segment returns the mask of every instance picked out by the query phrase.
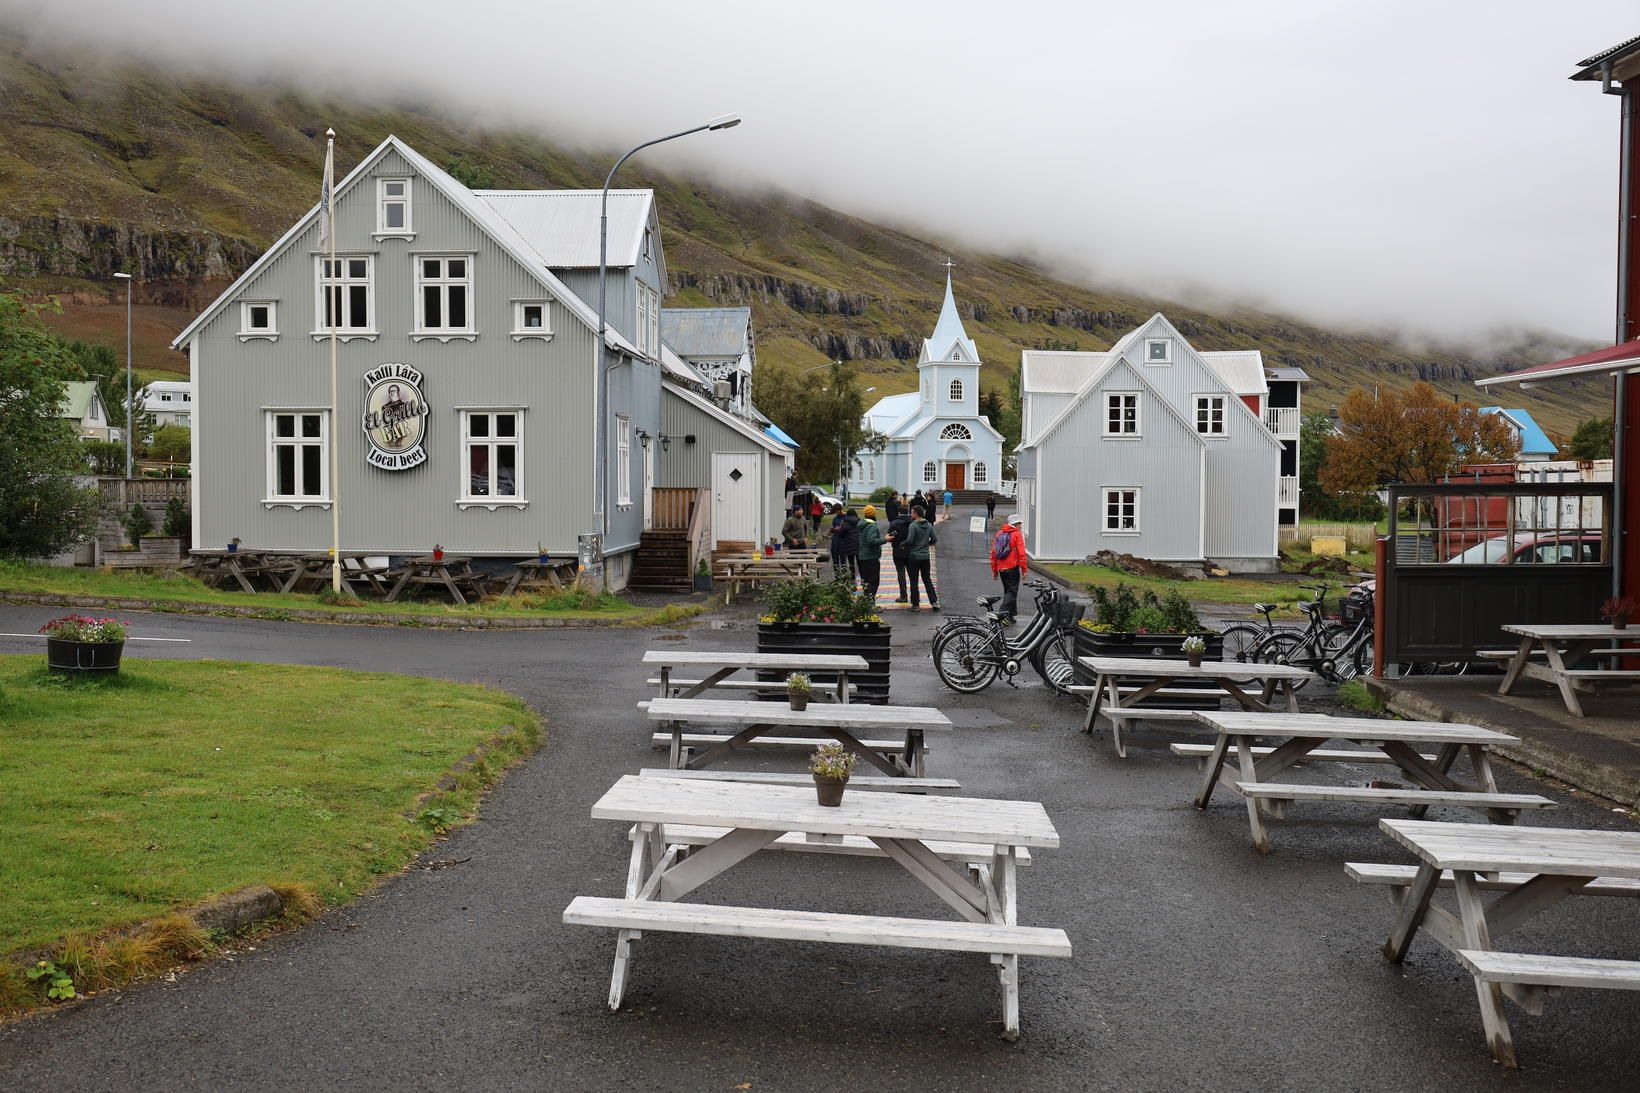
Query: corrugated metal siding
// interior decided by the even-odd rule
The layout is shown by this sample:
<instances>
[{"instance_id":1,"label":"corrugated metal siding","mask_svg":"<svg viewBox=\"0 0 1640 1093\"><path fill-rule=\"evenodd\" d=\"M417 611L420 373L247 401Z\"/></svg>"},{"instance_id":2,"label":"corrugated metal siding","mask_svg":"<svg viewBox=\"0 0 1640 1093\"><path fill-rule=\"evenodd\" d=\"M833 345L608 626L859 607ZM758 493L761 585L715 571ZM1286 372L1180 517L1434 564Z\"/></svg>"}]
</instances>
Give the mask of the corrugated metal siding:
<instances>
[{"instance_id":1,"label":"corrugated metal siding","mask_svg":"<svg viewBox=\"0 0 1640 1093\"><path fill-rule=\"evenodd\" d=\"M378 341L347 341L338 345L339 415L337 429L343 548L397 553L426 551L436 542L455 553L533 553L537 540L554 553L573 553L577 535L591 528L592 334L554 305L551 342L511 340L513 298L541 298L541 285L425 181L413 188L413 240L375 240L375 177L402 177L412 172L395 152L337 200L338 254L374 253ZM317 325L314 258L317 230L311 227L241 291L246 298L278 300L279 341L238 343L238 306L230 306L199 331L195 375L201 544L215 544L239 535L247 545L278 550L323 550L330 544L330 513L323 509L263 508L267 460L264 406L325 407L329 402L329 346L309 336ZM387 361L410 364L423 372L428 403L427 464L409 471L383 472L365 464L366 442L360 426L365 372ZM524 406L521 491L531 504L522 510L457 509L462 468L457 407ZM476 342L413 341L413 253L474 253L473 305L479 337Z\"/></svg>"},{"instance_id":2,"label":"corrugated metal siding","mask_svg":"<svg viewBox=\"0 0 1640 1093\"><path fill-rule=\"evenodd\" d=\"M661 430L672 438L669 452L663 453L657 468L657 485L712 489L712 456L714 452L755 452L763 477L762 487L764 496L760 541L776 534L783 520L783 490L786 474L786 457L762 447L727 424L677 395L662 389ZM696 444L687 444L683 438L690 434L696 435Z\"/></svg>"}]
</instances>

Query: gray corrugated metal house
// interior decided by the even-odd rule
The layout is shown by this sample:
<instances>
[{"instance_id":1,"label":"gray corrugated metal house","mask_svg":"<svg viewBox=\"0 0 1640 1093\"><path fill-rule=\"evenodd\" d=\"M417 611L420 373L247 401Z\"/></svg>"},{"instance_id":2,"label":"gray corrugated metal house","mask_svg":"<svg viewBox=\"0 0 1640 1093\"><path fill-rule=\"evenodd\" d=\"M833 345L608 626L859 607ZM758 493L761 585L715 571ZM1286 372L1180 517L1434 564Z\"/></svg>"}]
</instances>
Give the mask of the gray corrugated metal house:
<instances>
[{"instance_id":1,"label":"gray corrugated metal house","mask_svg":"<svg viewBox=\"0 0 1640 1093\"><path fill-rule=\"evenodd\" d=\"M340 503L342 548L391 555L424 553L437 543L450 552L495 557L575 556L578 536L594 529L594 370L599 194L574 191L471 191L395 137L389 137L335 186L335 265L319 249L318 207L308 212L174 341L189 353L193 387L193 542L208 547L239 537L248 547L305 553L330 547L330 506ZM662 439L660 303L666 280L654 194L635 190L611 192L608 330L599 358L610 368L609 450L611 509L605 547L613 587L625 585L643 532L654 523L654 489L665 478L706 490L712 483L669 468ZM328 343L332 313L338 330L339 401L332 421ZM332 433L338 455L333 496L330 461Z\"/></svg>"},{"instance_id":2,"label":"gray corrugated metal house","mask_svg":"<svg viewBox=\"0 0 1640 1093\"><path fill-rule=\"evenodd\" d=\"M1278 503L1283 486L1282 443L1268 422L1269 384L1259 351L1200 353L1159 312L1104 353L1026 351L1021 363L1022 443L1018 452L1019 501L1032 554L1050 560L1077 560L1104 549L1161 561L1212 561L1235 571L1274 571L1277 567Z\"/></svg>"}]
</instances>

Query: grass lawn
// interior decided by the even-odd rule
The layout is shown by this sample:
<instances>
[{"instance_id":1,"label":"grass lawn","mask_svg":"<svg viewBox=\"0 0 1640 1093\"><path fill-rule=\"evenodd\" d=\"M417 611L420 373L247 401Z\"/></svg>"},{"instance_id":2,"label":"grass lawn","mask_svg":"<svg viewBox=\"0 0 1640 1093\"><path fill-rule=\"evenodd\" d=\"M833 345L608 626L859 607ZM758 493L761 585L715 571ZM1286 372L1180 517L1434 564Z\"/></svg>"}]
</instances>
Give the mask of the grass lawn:
<instances>
[{"instance_id":1,"label":"grass lawn","mask_svg":"<svg viewBox=\"0 0 1640 1093\"><path fill-rule=\"evenodd\" d=\"M1201 580L1184 580L1138 576L1101 566L1055 563L1050 570L1066 581L1084 589L1097 586L1112 588L1124 582L1141 590L1150 590L1161 596L1176 589L1194 603L1251 604L1257 602L1291 603L1311 596L1294 581L1250 576L1218 577Z\"/></svg>"},{"instance_id":2,"label":"grass lawn","mask_svg":"<svg viewBox=\"0 0 1640 1093\"><path fill-rule=\"evenodd\" d=\"M348 900L404 865L433 839L434 830L470 815L479 791L504 767L530 750L539 737L538 719L519 699L481 687L413 677L306 667L213 662L129 661L112 680L77 682L47 675L41 655L0 656L0 941L1 955L148 919L248 884L301 885L329 904ZM496 745L448 790L418 807L415 799L482 742L494 740Z\"/></svg>"},{"instance_id":3,"label":"grass lawn","mask_svg":"<svg viewBox=\"0 0 1640 1093\"><path fill-rule=\"evenodd\" d=\"M458 606L437 600L389 603L375 599L333 604L315 594L231 591L214 589L188 575L54 566L0 561L0 590L22 592L146 600L162 611L167 604L245 607L255 609L273 618L292 609L341 613L361 612L391 616L500 617L545 617L643 622L669 621L658 616L677 613L678 604L658 610L637 607L614 595L597 596L575 591L487 598L483 603Z\"/></svg>"}]
</instances>

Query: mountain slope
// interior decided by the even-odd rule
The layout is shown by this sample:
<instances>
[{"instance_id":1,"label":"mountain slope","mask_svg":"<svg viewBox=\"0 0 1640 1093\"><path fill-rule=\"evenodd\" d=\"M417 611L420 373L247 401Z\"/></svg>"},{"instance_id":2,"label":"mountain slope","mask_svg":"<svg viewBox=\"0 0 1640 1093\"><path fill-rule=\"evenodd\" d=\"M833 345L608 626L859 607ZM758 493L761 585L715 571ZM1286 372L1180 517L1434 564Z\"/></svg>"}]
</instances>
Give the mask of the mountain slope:
<instances>
[{"instance_id":1,"label":"mountain slope","mask_svg":"<svg viewBox=\"0 0 1640 1093\"><path fill-rule=\"evenodd\" d=\"M113 342L123 335L110 273L135 265L140 273L137 364L150 371L184 367L163 343L315 200L326 124L338 131L338 172L344 171L390 132L477 185L503 187L585 187L599 185L609 156L570 149L527 134L471 129L419 109L307 100L284 87L188 80L171 72L34 48L8 32L0 49L0 274L13 288L60 294L64 312L51 320L61 331ZM1515 349L1482 360L1455 349L1410 349L1387 337L1344 333L1257 311L1218 312L1063 282L1035 264L930 241L785 194L740 192L702 179L658 174L635 166L623 172L622 183L657 188L672 281L671 305L751 304L763 363L804 367L840 356L856 362L881 395L915 387L914 355L938 313L945 257L955 258L959 302L986 363L984 386L1005 391L1024 347L1103 349L1152 311L1163 310L1202 349L1260 348L1270 363L1297 364L1313 375L1308 405L1325 409L1355 385L1406 384L1424 378L1461 399L1481 399L1471 380L1509 365L1545 359L1583 348L1551 337L1521 338ZM1565 436L1580 418L1610 411L1607 385L1591 382L1505 396Z\"/></svg>"}]
</instances>

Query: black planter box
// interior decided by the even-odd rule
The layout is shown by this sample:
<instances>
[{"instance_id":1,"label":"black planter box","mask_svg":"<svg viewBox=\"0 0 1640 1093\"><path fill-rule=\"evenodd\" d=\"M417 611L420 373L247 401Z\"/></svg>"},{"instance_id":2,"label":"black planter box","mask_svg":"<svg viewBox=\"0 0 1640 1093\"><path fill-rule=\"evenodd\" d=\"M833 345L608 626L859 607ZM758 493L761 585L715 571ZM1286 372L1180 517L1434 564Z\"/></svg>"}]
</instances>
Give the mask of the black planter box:
<instances>
[{"instance_id":1,"label":"black planter box","mask_svg":"<svg viewBox=\"0 0 1640 1093\"><path fill-rule=\"evenodd\" d=\"M808 623L759 623L757 652L856 655L868 661L868 670L849 673L849 680L857 689L851 701L879 704L888 704L891 661L891 626L881 624ZM782 697L785 692L785 674L760 670L757 678L771 682ZM809 673L816 690L836 683L836 673Z\"/></svg>"},{"instance_id":2,"label":"black planter box","mask_svg":"<svg viewBox=\"0 0 1640 1093\"><path fill-rule=\"evenodd\" d=\"M1080 626L1075 630L1075 653L1078 658L1089 656L1124 658L1188 659L1182 648L1183 642L1192 635L1176 634L1140 634L1090 631ZM1140 707L1172 709L1218 709L1220 704L1217 698L1196 699L1179 695L1154 695L1138 703ZM1223 658L1223 636L1216 633L1201 634L1207 647L1203 655L1204 661L1217 661ZM1210 680L1179 680L1169 685L1169 690L1190 689L1217 691L1217 684ZM1090 687L1096 677L1078 660L1075 666L1076 683ZM1118 685L1139 684L1147 680L1122 678Z\"/></svg>"},{"instance_id":3,"label":"black planter box","mask_svg":"<svg viewBox=\"0 0 1640 1093\"><path fill-rule=\"evenodd\" d=\"M49 671L61 673L93 673L114 672L119 669L124 642L82 642L47 637L47 658Z\"/></svg>"}]
</instances>

